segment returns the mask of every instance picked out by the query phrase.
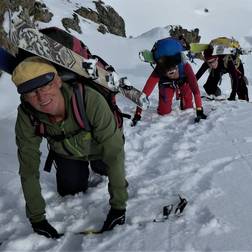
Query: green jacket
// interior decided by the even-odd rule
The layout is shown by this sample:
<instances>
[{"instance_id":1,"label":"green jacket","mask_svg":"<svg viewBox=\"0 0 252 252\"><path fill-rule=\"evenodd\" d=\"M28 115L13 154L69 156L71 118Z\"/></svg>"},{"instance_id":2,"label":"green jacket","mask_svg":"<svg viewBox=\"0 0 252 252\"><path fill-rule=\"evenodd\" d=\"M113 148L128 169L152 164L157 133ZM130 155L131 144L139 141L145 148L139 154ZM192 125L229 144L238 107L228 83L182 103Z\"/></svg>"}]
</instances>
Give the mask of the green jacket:
<instances>
[{"instance_id":1,"label":"green jacket","mask_svg":"<svg viewBox=\"0 0 252 252\"><path fill-rule=\"evenodd\" d=\"M47 139L51 149L62 156L76 159L90 160L101 159L108 165L108 175L109 183L108 188L110 196L110 206L116 209L126 209L127 194L124 165L124 145L123 136L121 130L117 128L114 117L105 99L97 92L89 87L85 87L85 95L86 113L92 129L91 133L83 130L76 135L62 141L58 142L49 137ZM18 157L20 165L19 174L20 174L22 187L26 203L26 213L31 222L38 222L45 219L45 201L41 193L39 168L40 166L40 159L41 153L39 149L43 138L35 134L35 128L31 121L30 113L37 117L42 122L46 125L46 129L49 135L59 135L63 132L68 133L80 129L75 120L71 105L71 98L73 94L73 89L68 85L63 83L62 92L65 100L66 110L66 118L63 122L54 124L50 123L46 114L19 106L16 124L16 142L18 149ZM73 155L70 157L69 152Z\"/></svg>"}]
</instances>

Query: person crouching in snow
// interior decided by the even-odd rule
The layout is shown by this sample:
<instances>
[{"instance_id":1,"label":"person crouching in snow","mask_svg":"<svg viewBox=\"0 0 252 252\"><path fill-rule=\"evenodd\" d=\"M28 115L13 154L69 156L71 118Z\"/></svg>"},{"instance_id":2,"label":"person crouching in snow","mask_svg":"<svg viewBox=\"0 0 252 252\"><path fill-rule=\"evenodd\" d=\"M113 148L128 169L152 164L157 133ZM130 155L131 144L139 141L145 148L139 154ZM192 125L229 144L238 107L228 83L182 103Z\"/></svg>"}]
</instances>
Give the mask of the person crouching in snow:
<instances>
[{"instance_id":1,"label":"person crouching in snow","mask_svg":"<svg viewBox=\"0 0 252 252\"><path fill-rule=\"evenodd\" d=\"M195 99L196 111L196 121L207 118L203 111L201 96L197 81L194 73L189 63L186 62L183 57L183 46L179 41L173 38L166 38L157 41L152 50L154 61L156 65L153 71L149 77L143 89L143 94L144 92L148 98L150 96L157 83L159 88L159 101L157 111L158 115L168 115L172 110L172 101L175 93L180 96L180 107L182 111L189 108L193 108L193 94ZM141 121L141 108L137 107L131 126L135 126L140 119Z\"/></svg>"},{"instance_id":2,"label":"person crouching in snow","mask_svg":"<svg viewBox=\"0 0 252 252\"><path fill-rule=\"evenodd\" d=\"M230 77L231 81L231 85L232 89L228 100L233 101L236 99L236 94L238 95L238 99L243 100L249 101L248 91L247 86L247 79L244 74L244 69L243 64L239 58L238 62L230 55L213 55L213 48L210 44L209 47L204 50L203 55L205 61L195 75L198 81L206 71L206 70L210 69L210 73L206 82L203 86L207 94L213 98L216 97L221 96L221 90L218 85L221 83L222 75L228 73Z\"/></svg>"}]
</instances>

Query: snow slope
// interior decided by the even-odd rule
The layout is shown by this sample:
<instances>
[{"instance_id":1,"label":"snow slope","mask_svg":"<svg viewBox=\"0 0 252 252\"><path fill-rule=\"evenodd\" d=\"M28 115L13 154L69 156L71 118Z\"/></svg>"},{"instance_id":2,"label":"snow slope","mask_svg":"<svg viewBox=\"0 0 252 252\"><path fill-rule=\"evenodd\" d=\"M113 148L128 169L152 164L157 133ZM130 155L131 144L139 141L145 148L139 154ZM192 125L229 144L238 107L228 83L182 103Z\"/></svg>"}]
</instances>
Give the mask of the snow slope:
<instances>
[{"instance_id":1,"label":"snow slope","mask_svg":"<svg viewBox=\"0 0 252 252\"><path fill-rule=\"evenodd\" d=\"M20 185L14 133L16 110L19 98L8 75L4 74L0 80L0 251L252 251L251 231L252 214L252 199L250 195L252 188L252 156L251 103L240 101L204 102L204 110L208 116L207 120L194 124L195 110L180 111L178 102L174 100L174 111L168 116L161 117L156 114L157 98L157 88L150 98L152 104L149 110L143 113L142 121L132 129L129 121L125 121L126 153L126 171L129 184L129 196L126 225L117 227L112 231L101 235L81 236L73 233L89 228L100 228L105 218L108 210L107 180L95 188L90 188L87 194L80 194L62 198L56 194L55 171L48 174L41 170L41 181L43 193L47 203L47 218L59 232L65 232L65 236L58 240L50 240L33 233L30 225L25 216L23 195ZM138 51L145 48L149 49L155 40L167 36L172 19L180 24L179 14L183 11L183 20L189 28L193 29L199 20L201 27L207 28L199 31L207 38L211 38L218 34L234 36L245 44L244 36L251 36L249 23L244 22L252 13L252 4L248 1L229 1L229 7L245 10L244 12L237 12L238 18L230 21L226 12L226 5L219 4L218 8L209 8L218 1L210 1L206 6L199 0L194 0L189 2L191 12L187 13L176 7L175 3L170 3L174 7L160 27L154 28L155 18L148 18L148 28L139 22L135 27L136 38L122 38L112 35L102 35L95 31L96 25L91 22L81 22L83 34L72 33L85 41L91 51L102 56L116 67L121 75L126 75L138 88L142 88L152 68L138 59ZM188 198L188 205L183 216L178 219L173 218L163 223L153 223L152 220L162 211L162 207L170 203L177 197L177 192ZM60 25L60 16L71 16L70 11L82 1L44 0L56 15L50 25ZM208 7L212 16L217 20L222 20L222 26L215 26L213 30L209 28L209 16L201 11L203 7ZM133 114L135 109L134 105L123 98L119 98L119 104L123 111ZM132 7L131 1L118 1L106 0L120 9ZM225 75L221 87L225 95L230 93L230 78ZM244 57L246 74L251 77L252 71L250 67L251 56ZM141 0L147 13L156 1ZM126 22L132 22L135 13L128 12ZM168 7L160 1L160 9L164 11ZM43 162L46 157L46 147L43 143ZM202 63L197 60L197 65L192 65L196 71ZM232 27L224 34L221 27ZM205 75L199 84L202 91ZM248 90L252 98L251 85ZM186 2L184 11L189 9ZM130 33L135 32L132 25ZM91 1L86 2L92 7ZM49 24L39 24L43 27ZM144 16L143 11L138 14Z\"/></svg>"}]
</instances>

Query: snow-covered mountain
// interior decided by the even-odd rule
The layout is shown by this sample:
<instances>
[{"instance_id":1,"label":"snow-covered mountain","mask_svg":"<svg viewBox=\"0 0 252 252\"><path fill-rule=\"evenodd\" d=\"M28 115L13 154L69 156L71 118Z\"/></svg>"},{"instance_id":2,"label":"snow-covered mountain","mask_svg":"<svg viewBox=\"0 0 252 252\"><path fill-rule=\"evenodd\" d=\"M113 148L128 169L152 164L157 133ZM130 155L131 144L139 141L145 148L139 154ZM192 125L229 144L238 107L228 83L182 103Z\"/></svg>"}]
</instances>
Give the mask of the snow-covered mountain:
<instances>
[{"instance_id":1,"label":"snow-covered mountain","mask_svg":"<svg viewBox=\"0 0 252 252\"><path fill-rule=\"evenodd\" d=\"M18 173L14 130L16 113L19 98L9 76L4 73L0 80L0 251L251 251L252 247L251 232L252 214L252 200L250 196L252 188L252 134L251 103L240 101L204 102L204 110L208 116L207 120L194 124L195 110L180 111L178 102L174 100L174 109L171 115L162 117L156 114L157 98L157 88L151 96L151 108L143 113L142 121L134 128L130 127L130 121L125 120L126 154L126 171L129 184L129 197L126 224L100 235L82 236L73 233L89 228L99 228L105 219L108 208L107 180L95 188L90 188L87 194L80 194L63 198L56 194L55 171L48 174L41 170L41 179L43 194L47 202L47 218L60 232L64 232L65 236L58 240L49 240L32 232L31 226L25 216L25 206ZM249 0L233 1L208 1L192 0L184 3L157 0L125 1L106 0L105 3L111 4L124 18L128 35L134 35L133 38L124 38L109 34L97 33L96 25L91 22L80 22L83 34L71 31L73 35L85 41L92 52L99 55L112 64L122 76L127 76L132 83L141 89L152 70L150 66L138 60L138 52L142 49L150 49L157 39L167 36L170 24L179 24L189 29L199 28L203 43L218 35L234 36L245 46L250 46L243 37L252 35L252 28L249 21L252 13L252 4ZM162 211L162 207L168 204L175 198L177 193L183 194L189 202L182 217L161 223L153 223L152 220ZM70 13L79 1L75 0L44 0L55 15L50 24L39 23L40 28L53 25L61 27L60 18ZM118 102L123 112L134 114L135 106L127 100L119 97ZM245 71L251 83L252 79L252 56L243 56ZM225 95L230 93L230 77L224 76L221 87ZM192 66L196 72L202 62L198 60ZM43 143L43 162L46 157L46 147ZM204 78L198 82L203 93ZM252 90L250 85L249 93L252 98ZM206 7L210 12L205 12Z\"/></svg>"}]
</instances>

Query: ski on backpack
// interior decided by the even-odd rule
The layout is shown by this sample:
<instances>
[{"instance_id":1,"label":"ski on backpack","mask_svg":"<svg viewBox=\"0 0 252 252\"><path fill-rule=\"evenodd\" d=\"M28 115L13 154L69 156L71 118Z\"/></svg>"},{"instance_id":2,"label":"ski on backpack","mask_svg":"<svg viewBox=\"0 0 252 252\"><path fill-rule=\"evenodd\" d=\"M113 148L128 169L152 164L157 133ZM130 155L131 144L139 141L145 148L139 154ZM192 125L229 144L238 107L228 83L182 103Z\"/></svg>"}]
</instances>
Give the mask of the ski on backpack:
<instances>
[{"instance_id":1,"label":"ski on backpack","mask_svg":"<svg viewBox=\"0 0 252 252\"><path fill-rule=\"evenodd\" d=\"M90 60L78 54L72 50L52 39L35 28L30 24L26 22L19 17L20 13L16 12L11 14L11 18L10 39L13 45L26 51L34 55L36 55L50 61L79 75L91 80L96 83L106 88L116 92L127 98L143 109L147 109L150 103L144 93L134 87L125 77L123 78L115 77L113 73L109 72L102 68L97 63L97 59ZM93 68L92 74L90 74L90 69Z\"/></svg>"},{"instance_id":2,"label":"ski on backpack","mask_svg":"<svg viewBox=\"0 0 252 252\"><path fill-rule=\"evenodd\" d=\"M252 53L252 48L238 48L226 47L222 45L217 45L213 46L213 55L225 55L229 54L234 55L238 54L241 55L247 55Z\"/></svg>"},{"instance_id":3,"label":"ski on backpack","mask_svg":"<svg viewBox=\"0 0 252 252\"><path fill-rule=\"evenodd\" d=\"M244 55L251 54L252 52L252 48L242 48L239 43L238 41L233 38L222 37L218 37L218 38L211 40L209 44L197 43L191 43L190 46L190 51L193 53L200 53L202 52L210 46L214 47L213 48L213 55L228 55L226 54L235 55Z\"/></svg>"},{"instance_id":4,"label":"ski on backpack","mask_svg":"<svg viewBox=\"0 0 252 252\"><path fill-rule=\"evenodd\" d=\"M190 43L190 49L191 53L200 53L204 51L204 50L208 48L209 44L194 43Z\"/></svg>"},{"instance_id":5,"label":"ski on backpack","mask_svg":"<svg viewBox=\"0 0 252 252\"><path fill-rule=\"evenodd\" d=\"M153 64L155 63L154 61L153 54L150 50L144 49L146 50L143 50L139 52L139 56L140 60L147 63Z\"/></svg>"}]
</instances>

